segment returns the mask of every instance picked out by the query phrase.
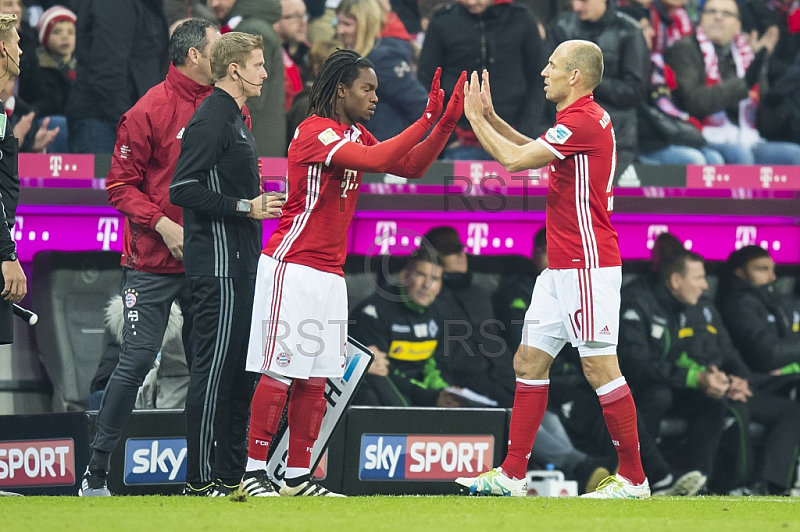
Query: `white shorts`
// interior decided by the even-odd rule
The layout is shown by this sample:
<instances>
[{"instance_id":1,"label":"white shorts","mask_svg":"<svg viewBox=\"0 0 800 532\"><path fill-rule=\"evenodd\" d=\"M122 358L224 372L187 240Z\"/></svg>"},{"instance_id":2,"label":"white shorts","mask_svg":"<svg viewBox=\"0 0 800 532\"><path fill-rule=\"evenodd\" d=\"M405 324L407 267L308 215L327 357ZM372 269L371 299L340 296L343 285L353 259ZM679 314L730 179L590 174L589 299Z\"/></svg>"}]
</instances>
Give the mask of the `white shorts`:
<instances>
[{"instance_id":1,"label":"white shorts","mask_svg":"<svg viewBox=\"0 0 800 532\"><path fill-rule=\"evenodd\" d=\"M348 311L347 292L344 278L338 275L291 263L280 262L264 254L259 258L246 368L250 372L271 373L290 378L328 377L333 378L342 377L345 368Z\"/></svg>"},{"instance_id":2,"label":"white shorts","mask_svg":"<svg viewBox=\"0 0 800 532\"><path fill-rule=\"evenodd\" d=\"M621 278L621 266L600 268L544 270L536 281L530 305L526 313L523 327L522 344L540 349L555 357L568 340L578 348L581 356L615 355L618 338Z\"/></svg>"}]
</instances>

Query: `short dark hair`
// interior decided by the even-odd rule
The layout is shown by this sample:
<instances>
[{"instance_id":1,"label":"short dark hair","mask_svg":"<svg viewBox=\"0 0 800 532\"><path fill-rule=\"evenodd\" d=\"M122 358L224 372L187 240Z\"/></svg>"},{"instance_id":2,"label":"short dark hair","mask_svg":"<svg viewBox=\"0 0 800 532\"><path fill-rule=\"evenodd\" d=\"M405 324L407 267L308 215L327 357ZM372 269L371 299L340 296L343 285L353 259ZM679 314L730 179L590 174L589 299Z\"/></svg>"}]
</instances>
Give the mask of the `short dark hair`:
<instances>
[{"instance_id":1,"label":"short dark hair","mask_svg":"<svg viewBox=\"0 0 800 532\"><path fill-rule=\"evenodd\" d=\"M534 251L538 249L546 249L547 244L546 233L546 227L543 227L535 234L533 242L534 246Z\"/></svg>"},{"instance_id":2,"label":"short dark hair","mask_svg":"<svg viewBox=\"0 0 800 532\"><path fill-rule=\"evenodd\" d=\"M727 265L731 272L746 267L748 263L754 260L770 256L769 252L761 247L756 245L747 245L731 253L727 260Z\"/></svg>"},{"instance_id":3,"label":"short dark hair","mask_svg":"<svg viewBox=\"0 0 800 532\"><path fill-rule=\"evenodd\" d=\"M361 69L374 68L374 64L369 59L361 57L357 52L346 50L337 50L324 62L312 85L309 95L309 115L314 114L320 117L335 119L339 85L342 84L348 88L352 87L353 82L359 77Z\"/></svg>"},{"instance_id":4,"label":"short dark hair","mask_svg":"<svg viewBox=\"0 0 800 532\"><path fill-rule=\"evenodd\" d=\"M666 261L662 261L658 270L659 277L664 283L668 282L672 275L676 273L683 277L687 272L689 262L697 262L704 263L704 258L700 255L691 251L684 249L674 254Z\"/></svg>"},{"instance_id":5,"label":"short dark hair","mask_svg":"<svg viewBox=\"0 0 800 532\"><path fill-rule=\"evenodd\" d=\"M172 64L177 67L185 64L190 48L194 48L202 52L208 44L206 28L217 28L214 24L204 19L196 19L190 19L180 24L174 31L169 42L169 53Z\"/></svg>"},{"instance_id":6,"label":"short dark hair","mask_svg":"<svg viewBox=\"0 0 800 532\"><path fill-rule=\"evenodd\" d=\"M451 226L438 226L431 229L424 235L423 240L428 242L436 251L439 256L444 256L464 252L464 245L461 240L457 230Z\"/></svg>"},{"instance_id":7,"label":"short dark hair","mask_svg":"<svg viewBox=\"0 0 800 532\"><path fill-rule=\"evenodd\" d=\"M685 250L682 242L674 235L668 232L657 235L651 253L651 271L659 271L662 263L668 263L675 256Z\"/></svg>"},{"instance_id":8,"label":"short dark hair","mask_svg":"<svg viewBox=\"0 0 800 532\"><path fill-rule=\"evenodd\" d=\"M406 271L411 271L419 262L429 263L435 265L439 265L439 257L435 250L431 246L427 245L423 242L416 250L412 252L407 259L405 266Z\"/></svg>"}]
</instances>

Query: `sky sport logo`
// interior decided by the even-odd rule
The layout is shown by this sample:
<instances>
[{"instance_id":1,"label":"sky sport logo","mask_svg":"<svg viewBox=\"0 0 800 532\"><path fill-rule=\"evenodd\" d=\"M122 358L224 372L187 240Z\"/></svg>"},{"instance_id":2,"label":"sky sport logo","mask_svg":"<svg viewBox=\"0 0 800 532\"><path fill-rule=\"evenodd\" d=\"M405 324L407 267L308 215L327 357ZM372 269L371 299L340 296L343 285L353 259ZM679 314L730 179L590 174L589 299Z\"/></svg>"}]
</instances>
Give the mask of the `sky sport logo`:
<instances>
[{"instance_id":1,"label":"sky sport logo","mask_svg":"<svg viewBox=\"0 0 800 532\"><path fill-rule=\"evenodd\" d=\"M51 439L47 440L33 440L0 442L0 488L17 487L63 486L73 485L76 480L74 443L72 439Z\"/></svg>"},{"instance_id":2,"label":"sky sport logo","mask_svg":"<svg viewBox=\"0 0 800 532\"><path fill-rule=\"evenodd\" d=\"M489 435L385 435L363 434L361 440L359 479L366 481L449 481L468 474L475 475L490 469L494 453L494 437Z\"/></svg>"},{"instance_id":3,"label":"sky sport logo","mask_svg":"<svg viewBox=\"0 0 800 532\"><path fill-rule=\"evenodd\" d=\"M127 439L125 447L125 465L123 481L127 485L154 484L177 484L185 482L186 470L186 438L163 438L161 439Z\"/></svg>"}]
</instances>

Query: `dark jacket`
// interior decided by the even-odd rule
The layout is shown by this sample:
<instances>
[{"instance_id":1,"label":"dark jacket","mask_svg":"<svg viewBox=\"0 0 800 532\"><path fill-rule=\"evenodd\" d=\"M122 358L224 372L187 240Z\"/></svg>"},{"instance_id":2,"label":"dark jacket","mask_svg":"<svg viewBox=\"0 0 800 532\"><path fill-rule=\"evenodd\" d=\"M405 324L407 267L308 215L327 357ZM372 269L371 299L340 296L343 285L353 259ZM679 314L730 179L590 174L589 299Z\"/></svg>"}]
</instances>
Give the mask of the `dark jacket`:
<instances>
[{"instance_id":1,"label":"dark jacket","mask_svg":"<svg viewBox=\"0 0 800 532\"><path fill-rule=\"evenodd\" d=\"M5 260L11 252L17 249L10 232L15 223L15 215L19 197L20 183L18 172L18 141L14 134L10 121L3 115L0 119L0 155L0 201L2 201L2 209L0 209L0 245L0 260ZM0 109L2 109L2 101L0 101Z\"/></svg>"},{"instance_id":2,"label":"dark jacket","mask_svg":"<svg viewBox=\"0 0 800 532\"><path fill-rule=\"evenodd\" d=\"M648 49L641 30L633 19L609 5L604 15L598 21L592 22L581 21L576 13L563 13L548 28L548 49L551 53L558 45L567 40L576 39L588 40L597 44L603 52L604 68L603 80L594 90L595 101L607 111L611 117L614 128L618 150L636 153L638 148L638 137L636 107L643 99L649 84L648 79L650 62Z\"/></svg>"},{"instance_id":3,"label":"dark jacket","mask_svg":"<svg viewBox=\"0 0 800 532\"><path fill-rule=\"evenodd\" d=\"M126 267L154 274L183 273L185 263L174 258L154 226L163 215L181 225L183 221L181 208L170 203L169 188L180 152L184 129L201 103L212 92L212 87L198 84L171 65L166 80L152 88L121 118L117 131L117 139L106 183L110 205L126 216L121 264Z\"/></svg>"},{"instance_id":4,"label":"dark jacket","mask_svg":"<svg viewBox=\"0 0 800 532\"><path fill-rule=\"evenodd\" d=\"M545 64L544 45L540 38L533 15L526 7L510 3L495 3L479 15L472 15L459 3L453 3L436 12L430 22L419 60L418 75L423 87L429 87L436 68L442 66L441 85L449 97L461 72L487 69L491 75L493 104L498 115L525 135L535 138L548 127L544 115L545 104L541 71ZM462 128L471 129L465 116L457 124Z\"/></svg>"},{"instance_id":5,"label":"dark jacket","mask_svg":"<svg viewBox=\"0 0 800 532\"><path fill-rule=\"evenodd\" d=\"M34 99L28 101L37 112L37 118L53 115L63 115L75 76L74 63L72 67L57 60L41 49L38 55L38 65L33 92Z\"/></svg>"},{"instance_id":6,"label":"dark jacket","mask_svg":"<svg viewBox=\"0 0 800 532\"><path fill-rule=\"evenodd\" d=\"M720 82L711 86L706 86L706 72L702 53L697 39L693 34L679 40L665 51L665 61L673 69L677 86L673 93L677 106L700 120L719 111L725 110L732 123L737 124L739 117L739 102L748 96L748 88L744 79L737 76L732 56L719 57Z\"/></svg>"},{"instance_id":7,"label":"dark jacket","mask_svg":"<svg viewBox=\"0 0 800 532\"><path fill-rule=\"evenodd\" d=\"M747 379L750 373L732 345L719 316L709 301L703 299L696 307L688 307L671 295L665 285L651 274L634 280L623 288L621 294L621 314L618 350L620 364L623 372L633 389L642 388L652 384L667 384L677 389L698 388L698 375L709 365L715 365L723 371Z\"/></svg>"},{"instance_id":8,"label":"dark jacket","mask_svg":"<svg viewBox=\"0 0 800 532\"><path fill-rule=\"evenodd\" d=\"M236 211L237 200L255 198L259 195L260 181L255 141L235 100L224 90L215 88L200 106L186 126L181 143L181 149L170 188L170 202L183 208L184 234L184 263L187 276L254 279L262 243L262 223Z\"/></svg>"},{"instance_id":9,"label":"dark jacket","mask_svg":"<svg viewBox=\"0 0 800 532\"><path fill-rule=\"evenodd\" d=\"M735 276L730 276L720 294L720 307L724 321L737 347L750 368L754 371L767 372L775 369L789 367L786 371L791 371L791 365L795 365L800 372L800 302L783 298L774 289L774 285L757 287Z\"/></svg>"},{"instance_id":10,"label":"dark jacket","mask_svg":"<svg viewBox=\"0 0 800 532\"><path fill-rule=\"evenodd\" d=\"M497 401L500 407L512 407L515 385L515 376L513 368L513 354L503 340L500 322L494 317L490 295L473 281L471 273L461 274L445 273L442 290L435 304L440 308L445 330L445 344L437 356L443 377L454 386L467 388Z\"/></svg>"},{"instance_id":11,"label":"dark jacket","mask_svg":"<svg viewBox=\"0 0 800 532\"><path fill-rule=\"evenodd\" d=\"M64 112L68 117L101 119L116 124L124 113L152 87L164 80L168 65L168 28L161 1L155 0L82 0L77 10L76 47L77 75Z\"/></svg>"},{"instance_id":12,"label":"dark jacket","mask_svg":"<svg viewBox=\"0 0 800 532\"><path fill-rule=\"evenodd\" d=\"M350 315L349 335L366 346L374 346L386 353L390 361L389 374L386 378L405 406L435 406L441 392L447 385L438 368L435 353L441 350L443 328L438 308L434 306L422 307L404 299L401 292L392 289L393 298L388 298L381 294L374 294L359 304Z\"/></svg>"},{"instance_id":13,"label":"dark jacket","mask_svg":"<svg viewBox=\"0 0 800 532\"><path fill-rule=\"evenodd\" d=\"M385 37L377 40L373 49L367 56L374 64L378 82L377 96L379 101L375 113L366 125L369 131L381 142L397 135L418 119L422 114L427 104L428 92L421 84L412 71L412 53L411 44L407 41L392 37Z\"/></svg>"},{"instance_id":14,"label":"dark jacket","mask_svg":"<svg viewBox=\"0 0 800 532\"><path fill-rule=\"evenodd\" d=\"M281 18L281 8L279 0L237 0L230 12L229 17L240 16L244 19L236 26L235 31L243 32L262 36L264 40L264 53L265 67L268 77L262 87L260 97L249 99L247 104L252 120L252 133L256 140L258 156L271 157L286 157L286 125L284 71L281 40L271 26Z\"/></svg>"},{"instance_id":15,"label":"dark jacket","mask_svg":"<svg viewBox=\"0 0 800 532\"><path fill-rule=\"evenodd\" d=\"M494 293L492 297L492 302L496 318L502 323L503 330L501 334L505 341L511 353L515 353L521 343L524 318L532 299L532 294L538 275L531 266L531 271L516 274L505 279Z\"/></svg>"}]
</instances>

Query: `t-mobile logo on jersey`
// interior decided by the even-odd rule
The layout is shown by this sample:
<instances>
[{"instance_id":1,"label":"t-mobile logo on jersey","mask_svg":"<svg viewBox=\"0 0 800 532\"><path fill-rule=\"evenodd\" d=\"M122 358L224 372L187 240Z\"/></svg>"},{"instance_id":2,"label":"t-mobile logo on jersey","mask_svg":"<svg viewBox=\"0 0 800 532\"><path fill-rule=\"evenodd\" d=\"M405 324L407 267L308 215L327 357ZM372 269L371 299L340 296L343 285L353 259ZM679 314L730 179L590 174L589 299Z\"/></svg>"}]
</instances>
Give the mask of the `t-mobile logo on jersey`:
<instances>
[{"instance_id":1,"label":"t-mobile logo on jersey","mask_svg":"<svg viewBox=\"0 0 800 532\"><path fill-rule=\"evenodd\" d=\"M98 221L97 236L97 241L102 243L102 250L110 250L110 243L118 241L119 219L115 217L100 217Z\"/></svg>"},{"instance_id":2,"label":"t-mobile logo on jersey","mask_svg":"<svg viewBox=\"0 0 800 532\"><path fill-rule=\"evenodd\" d=\"M745 246L757 244L756 240L757 236L757 228L754 226L737 226L736 231L736 236L735 249L739 249Z\"/></svg>"},{"instance_id":3,"label":"t-mobile logo on jersey","mask_svg":"<svg viewBox=\"0 0 800 532\"><path fill-rule=\"evenodd\" d=\"M472 254L480 255L482 249L488 246L489 241L488 237L489 229L489 225L486 223L470 223L468 226L468 233L467 246Z\"/></svg>"},{"instance_id":4,"label":"t-mobile logo on jersey","mask_svg":"<svg viewBox=\"0 0 800 532\"><path fill-rule=\"evenodd\" d=\"M357 176L357 172L355 170L345 169L343 179L341 185L342 190L341 197L346 198L348 191L356 188L360 185L356 180Z\"/></svg>"}]
</instances>

